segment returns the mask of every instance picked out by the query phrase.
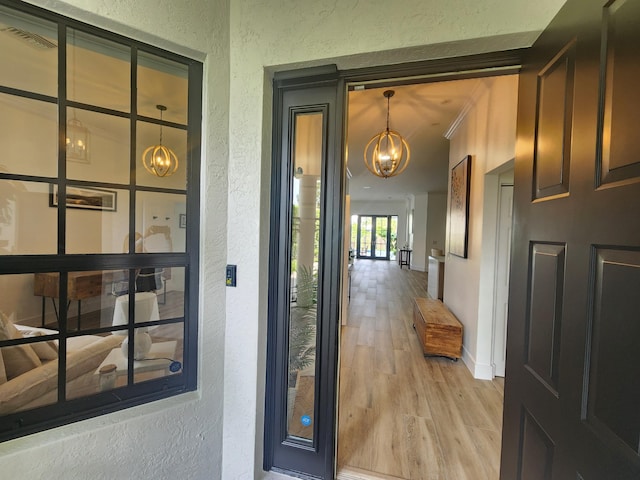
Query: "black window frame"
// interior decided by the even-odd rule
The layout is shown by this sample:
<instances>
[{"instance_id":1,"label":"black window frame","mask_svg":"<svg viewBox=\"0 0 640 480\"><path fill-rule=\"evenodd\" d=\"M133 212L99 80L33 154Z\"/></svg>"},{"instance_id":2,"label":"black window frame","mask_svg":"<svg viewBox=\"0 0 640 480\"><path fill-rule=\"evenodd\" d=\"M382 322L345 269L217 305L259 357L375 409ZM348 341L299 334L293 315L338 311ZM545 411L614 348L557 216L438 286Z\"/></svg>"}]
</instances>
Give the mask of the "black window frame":
<instances>
[{"instance_id":1,"label":"black window frame","mask_svg":"<svg viewBox=\"0 0 640 480\"><path fill-rule=\"evenodd\" d=\"M16 255L0 255L0 275L60 272L60 328L57 337L61 344L58 371L58 403L0 416L0 442L188 392L197 389L197 368L199 265L200 159L201 153L203 66L201 62L100 28L18 0L0 0L0 5L58 25L58 77L57 98L1 85L0 93L56 104L58 108L58 176L52 177L0 173L0 180L24 181L57 184L62 199L68 184L93 187L126 189L129 193L129 233L135 232L135 192L153 192L186 195L186 240L184 252L163 253L89 254L65 254L66 217L64 204L58 207L57 225L58 231L58 250L56 254ZM184 268L185 275L184 296L184 317L154 323L183 323L183 364L181 373L139 383L130 382L126 387L76 399L64 399L66 358L64 347L65 339L72 336L106 333L110 328L87 329L80 332L71 332L66 328L67 273L76 271L111 270L119 269L132 271L147 267L173 267ZM86 110L128 118L131 126L130 155L132 170L129 184L71 181L66 178L66 152L64 145L68 106L80 106ZM66 55L67 33L69 28L130 47L131 51L131 102L129 112L120 112L66 100ZM187 123L182 125L137 115L136 88L137 52L155 55L188 66L188 106ZM187 158L179 160L188 164L185 190L178 190L137 185L135 179L136 145L136 124L138 120L187 130ZM0 340L0 347L30 342L22 340ZM134 252L134 237L130 235L129 252ZM129 284L132 288L136 280L130 272ZM129 381L133 372L129 368ZM134 332L131 324L128 331Z\"/></svg>"}]
</instances>

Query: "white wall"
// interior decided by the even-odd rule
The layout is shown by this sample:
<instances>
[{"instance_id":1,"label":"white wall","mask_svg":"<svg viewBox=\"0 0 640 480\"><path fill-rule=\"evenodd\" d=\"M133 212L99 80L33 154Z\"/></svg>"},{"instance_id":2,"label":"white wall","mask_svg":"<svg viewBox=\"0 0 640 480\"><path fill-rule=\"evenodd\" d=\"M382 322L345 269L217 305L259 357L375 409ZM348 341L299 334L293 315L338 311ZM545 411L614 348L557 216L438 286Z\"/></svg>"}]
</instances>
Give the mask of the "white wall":
<instances>
[{"instance_id":1,"label":"white wall","mask_svg":"<svg viewBox=\"0 0 640 480\"><path fill-rule=\"evenodd\" d=\"M485 252L495 249L495 236L482 229L492 221L494 226L497 207L497 190L485 191L485 184L495 182L487 177L488 172L494 173L515 157L517 95L517 75L483 79L483 87L478 89L472 107L450 137L450 169L467 155L471 155L472 161L469 226L468 258L464 259L450 254L446 256L444 290L444 301L464 326L463 359L476 378L491 378L491 342L493 289L487 288L486 280L494 280L489 270L494 267ZM449 233L447 226L447 243Z\"/></svg>"},{"instance_id":2,"label":"white wall","mask_svg":"<svg viewBox=\"0 0 640 480\"><path fill-rule=\"evenodd\" d=\"M414 196L413 213L413 238L411 264L411 268L423 272L427 270L428 262L428 256L426 252L427 236L428 195L427 193L422 194L417 194Z\"/></svg>"},{"instance_id":3,"label":"white wall","mask_svg":"<svg viewBox=\"0 0 640 480\"><path fill-rule=\"evenodd\" d=\"M443 193L427 193L415 195L414 200L413 236L411 268L420 271L428 271L428 258L430 255L431 248L444 248L446 231L447 194Z\"/></svg>"},{"instance_id":4,"label":"white wall","mask_svg":"<svg viewBox=\"0 0 640 480\"><path fill-rule=\"evenodd\" d=\"M202 190L199 391L1 444L3 476L23 479L68 478L71 471L78 478L134 478L249 479L261 477L265 364L271 129L271 74L276 70L336 62L342 69L452 56L528 46L561 6L562 0L494 2L470 0L398 0L390 9L387 1L375 0L368 2L319 0L314 2L231 0L70 0L33 2L160 46L205 60ZM224 266L226 262L238 264L238 288L224 288Z\"/></svg>"},{"instance_id":5,"label":"white wall","mask_svg":"<svg viewBox=\"0 0 640 480\"><path fill-rule=\"evenodd\" d=\"M426 246L427 266L428 268L428 256L431 255L431 249L436 248L444 251L446 234L447 197L447 193L428 193L428 200L427 225Z\"/></svg>"}]
</instances>

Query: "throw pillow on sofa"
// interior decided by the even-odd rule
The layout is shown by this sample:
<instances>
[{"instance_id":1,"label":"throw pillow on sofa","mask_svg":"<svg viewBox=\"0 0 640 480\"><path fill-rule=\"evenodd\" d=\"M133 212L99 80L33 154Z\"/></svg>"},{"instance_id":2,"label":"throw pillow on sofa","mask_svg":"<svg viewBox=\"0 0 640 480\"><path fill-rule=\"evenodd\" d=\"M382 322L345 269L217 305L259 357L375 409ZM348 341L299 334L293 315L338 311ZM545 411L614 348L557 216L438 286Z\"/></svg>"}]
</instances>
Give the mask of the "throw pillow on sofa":
<instances>
[{"instance_id":1,"label":"throw pillow on sofa","mask_svg":"<svg viewBox=\"0 0 640 480\"><path fill-rule=\"evenodd\" d=\"M58 347L54 341L43 341L29 344L33 349L41 361L44 362L58 359ZM44 336L43 332L35 330L18 330L18 332L22 337L26 338Z\"/></svg>"},{"instance_id":2,"label":"throw pillow on sofa","mask_svg":"<svg viewBox=\"0 0 640 480\"><path fill-rule=\"evenodd\" d=\"M1 350L7 381L25 373L36 367L42 365L41 361L31 346L27 344L8 347L3 347ZM21 335L10 320L0 311L0 340L7 340L21 338Z\"/></svg>"}]
</instances>

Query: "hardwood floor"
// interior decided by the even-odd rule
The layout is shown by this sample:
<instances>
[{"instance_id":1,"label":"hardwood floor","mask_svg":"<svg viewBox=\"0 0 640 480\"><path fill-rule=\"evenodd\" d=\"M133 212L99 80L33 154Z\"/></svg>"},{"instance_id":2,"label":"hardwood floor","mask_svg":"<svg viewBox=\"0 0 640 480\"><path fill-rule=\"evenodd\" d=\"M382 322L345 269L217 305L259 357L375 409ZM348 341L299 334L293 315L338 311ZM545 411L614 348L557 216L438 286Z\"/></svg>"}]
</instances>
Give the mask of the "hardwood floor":
<instances>
[{"instance_id":1,"label":"hardwood floor","mask_svg":"<svg viewBox=\"0 0 640 480\"><path fill-rule=\"evenodd\" d=\"M412 325L412 298L427 297L427 273L399 268L397 262L357 260L353 269L348 324L342 327L341 348L338 447L338 479L491 480L498 479L502 423L503 382L475 380L462 361L454 362L448 359L423 356L419 342Z\"/></svg>"}]
</instances>

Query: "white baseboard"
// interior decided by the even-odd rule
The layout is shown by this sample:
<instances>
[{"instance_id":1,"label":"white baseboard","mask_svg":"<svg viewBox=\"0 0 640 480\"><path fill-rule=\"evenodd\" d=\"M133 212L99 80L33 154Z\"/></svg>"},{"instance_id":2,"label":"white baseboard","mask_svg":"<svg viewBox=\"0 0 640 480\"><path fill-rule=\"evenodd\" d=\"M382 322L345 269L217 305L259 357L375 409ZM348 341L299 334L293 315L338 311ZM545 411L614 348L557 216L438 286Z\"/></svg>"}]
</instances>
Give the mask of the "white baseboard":
<instances>
[{"instance_id":1,"label":"white baseboard","mask_svg":"<svg viewBox=\"0 0 640 480\"><path fill-rule=\"evenodd\" d=\"M475 379L486 380L493 380L493 370L491 364L483 364L477 363L474 357L469 353L467 349L463 345L462 359L465 364Z\"/></svg>"},{"instance_id":2,"label":"white baseboard","mask_svg":"<svg viewBox=\"0 0 640 480\"><path fill-rule=\"evenodd\" d=\"M491 364L482 364L476 363L475 367L474 378L484 380L493 380L493 370Z\"/></svg>"},{"instance_id":3,"label":"white baseboard","mask_svg":"<svg viewBox=\"0 0 640 480\"><path fill-rule=\"evenodd\" d=\"M413 270L422 272L426 272L427 270L426 268L417 266L412 264L410 267L412 271Z\"/></svg>"}]
</instances>

